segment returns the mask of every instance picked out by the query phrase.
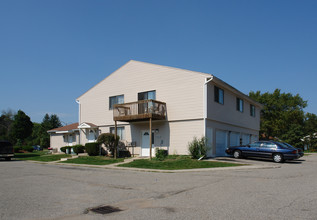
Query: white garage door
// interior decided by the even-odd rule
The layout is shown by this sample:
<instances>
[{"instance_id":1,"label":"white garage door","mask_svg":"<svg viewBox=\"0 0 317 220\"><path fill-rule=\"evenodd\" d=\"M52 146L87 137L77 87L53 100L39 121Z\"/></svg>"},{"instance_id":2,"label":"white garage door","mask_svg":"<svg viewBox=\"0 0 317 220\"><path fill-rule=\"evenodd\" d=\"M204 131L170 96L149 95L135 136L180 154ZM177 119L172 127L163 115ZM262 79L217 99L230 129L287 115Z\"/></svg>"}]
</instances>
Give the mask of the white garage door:
<instances>
[{"instance_id":1,"label":"white garage door","mask_svg":"<svg viewBox=\"0 0 317 220\"><path fill-rule=\"evenodd\" d=\"M242 134L242 145L245 145L250 144L250 135L248 134Z\"/></svg>"},{"instance_id":2,"label":"white garage door","mask_svg":"<svg viewBox=\"0 0 317 220\"><path fill-rule=\"evenodd\" d=\"M220 130L216 131L216 156L226 156L227 154L226 155L225 151L227 147L227 132L225 131L218 131Z\"/></svg>"},{"instance_id":3,"label":"white garage door","mask_svg":"<svg viewBox=\"0 0 317 220\"><path fill-rule=\"evenodd\" d=\"M231 132L230 135L230 146L239 146L240 144L240 133L236 132Z\"/></svg>"}]
</instances>

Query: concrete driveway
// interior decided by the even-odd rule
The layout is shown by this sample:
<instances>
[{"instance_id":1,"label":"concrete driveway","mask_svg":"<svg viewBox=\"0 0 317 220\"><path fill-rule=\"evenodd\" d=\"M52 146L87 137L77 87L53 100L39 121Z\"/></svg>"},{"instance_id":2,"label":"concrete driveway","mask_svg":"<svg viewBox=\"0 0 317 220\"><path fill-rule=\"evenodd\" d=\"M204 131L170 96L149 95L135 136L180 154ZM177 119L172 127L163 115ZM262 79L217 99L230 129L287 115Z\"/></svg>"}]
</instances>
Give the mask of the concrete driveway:
<instances>
[{"instance_id":1,"label":"concrete driveway","mask_svg":"<svg viewBox=\"0 0 317 220\"><path fill-rule=\"evenodd\" d=\"M164 173L152 172L142 172L127 170L118 170L98 168L79 167L49 164L40 164L18 161L0 161L0 219L155 219L316 219L317 213L317 171L317 154L306 156L301 160L283 163L279 168L256 169L216 170L197 172ZM104 215L94 213L90 209L101 206L109 206L122 210ZM253 163L274 164L269 161L254 161Z\"/></svg>"}]
</instances>

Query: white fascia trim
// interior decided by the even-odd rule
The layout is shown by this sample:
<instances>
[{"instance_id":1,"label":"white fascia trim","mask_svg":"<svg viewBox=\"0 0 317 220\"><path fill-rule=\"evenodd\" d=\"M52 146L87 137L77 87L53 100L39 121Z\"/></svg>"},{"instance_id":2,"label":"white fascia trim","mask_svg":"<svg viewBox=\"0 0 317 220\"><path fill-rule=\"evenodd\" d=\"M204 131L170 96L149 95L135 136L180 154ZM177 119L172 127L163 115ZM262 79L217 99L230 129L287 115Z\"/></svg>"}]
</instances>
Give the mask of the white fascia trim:
<instances>
[{"instance_id":1,"label":"white fascia trim","mask_svg":"<svg viewBox=\"0 0 317 220\"><path fill-rule=\"evenodd\" d=\"M209 82L213 80L214 76L213 75L209 75L211 76L205 79L204 88L204 95L203 93L204 101L204 107L203 105L204 111L204 134L205 138L207 136L206 131L207 130L206 127L207 110L208 103L207 94L207 86Z\"/></svg>"}]
</instances>

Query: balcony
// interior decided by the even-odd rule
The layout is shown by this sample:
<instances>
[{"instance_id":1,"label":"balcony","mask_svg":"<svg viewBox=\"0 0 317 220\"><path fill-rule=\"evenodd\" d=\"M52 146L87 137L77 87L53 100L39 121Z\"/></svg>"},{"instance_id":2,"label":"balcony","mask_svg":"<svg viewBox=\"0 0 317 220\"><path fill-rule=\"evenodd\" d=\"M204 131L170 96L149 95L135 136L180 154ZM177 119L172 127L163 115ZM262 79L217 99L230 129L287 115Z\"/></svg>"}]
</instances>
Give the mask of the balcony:
<instances>
[{"instance_id":1,"label":"balcony","mask_svg":"<svg viewBox=\"0 0 317 220\"><path fill-rule=\"evenodd\" d=\"M154 100L142 100L140 101L121 104L115 104L113 108L113 120L116 121L126 121L124 122L138 121L147 120L151 118L153 120L165 120L166 118L166 103Z\"/></svg>"}]
</instances>

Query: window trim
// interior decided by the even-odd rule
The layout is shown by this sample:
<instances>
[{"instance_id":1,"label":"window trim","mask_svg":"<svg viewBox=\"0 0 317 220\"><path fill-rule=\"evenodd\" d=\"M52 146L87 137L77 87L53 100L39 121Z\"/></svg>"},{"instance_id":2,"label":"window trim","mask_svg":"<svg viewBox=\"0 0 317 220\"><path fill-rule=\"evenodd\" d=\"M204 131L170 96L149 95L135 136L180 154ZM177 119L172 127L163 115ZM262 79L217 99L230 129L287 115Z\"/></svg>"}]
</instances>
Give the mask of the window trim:
<instances>
[{"instance_id":1,"label":"window trim","mask_svg":"<svg viewBox=\"0 0 317 220\"><path fill-rule=\"evenodd\" d=\"M216 86L214 86L214 101L222 105L224 105L224 90ZM220 91L222 91L222 101L220 98Z\"/></svg>"},{"instance_id":2,"label":"window trim","mask_svg":"<svg viewBox=\"0 0 317 220\"><path fill-rule=\"evenodd\" d=\"M148 98L146 99L138 99L140 98L140 94L144 94L147 93L147 97L148 97L148 93L153 92L154 92L154 96L155 96L153 100L156 100L156 90L151 90L147 91L139 92L138 93L137 97L138 101L143 100L150 100Z\"/></svg>"},{"instance_id":3,"label":"window trim","mask_svg":"<svg viewBox=\"0 0 317 220\"><path fill-rule=\"evenodd\" d=\"M255 117L256 115L256 109L254 105L250 104L250 116Z\"/></svg>"},{"instance_id":4,"label":"window trim","mask_svg":"<svg viewBox=\"0 0 317 220\"><path fill-rule=\"evenodd\" d=\"M237 97L236 100L236 110L242 113L244 112L244 100L240 98Z\"/></svg>"},{"instance_id":5,"label":"window trim","mask_svg":"<svg viewBox=\"0 0 317 220\"><path fill-rule=\"evenodd\" d=\"M123 104L124 102L124 94L120 95L112 96L109 96L109 110L112 110L113 108L113 106L111 106L111 99L114 98L115 98L115 101L113 105L118 104L122 104L122 103L118 103L118 97L122 96L123 97Z\"/></svg>"}]
</instances>

